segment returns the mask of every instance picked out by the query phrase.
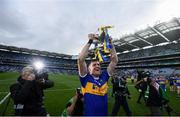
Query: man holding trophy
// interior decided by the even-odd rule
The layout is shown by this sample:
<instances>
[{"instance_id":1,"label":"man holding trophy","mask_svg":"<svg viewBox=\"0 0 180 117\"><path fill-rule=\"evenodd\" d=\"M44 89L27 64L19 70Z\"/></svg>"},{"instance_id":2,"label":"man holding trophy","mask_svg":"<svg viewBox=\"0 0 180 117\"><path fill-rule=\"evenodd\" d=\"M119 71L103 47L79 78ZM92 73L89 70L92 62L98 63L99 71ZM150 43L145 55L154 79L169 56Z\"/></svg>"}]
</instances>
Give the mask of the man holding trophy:
<instances>
[{"instance_id":1,"label":"man holding trophy","mask_svg":"<svg viewBox=\"0 0 180 117\"><path fill-rule=\"evenodd\" d=\"M100 63L97 59L93 60L91 60L90 64L87 66L85 59L88 55L88 51L92 43L98 39L98 35L94 34L89 34L88 36L89 40L88 42L83 48L80 54L79 53L78 63L78 67L80 80L82 87L82 92L84 96L84 115L87 116L107 116L108 114L108 100L107 95L108 83L107 83L109 78L112 74L114 69L118 62L118 59L115 48L112 43L112 38L109 38L109 41L112 46L112 47L110 50L111 57L110 58L110 62L106 70L102 71L101 70Z\"/></svg>"}]
</instances>

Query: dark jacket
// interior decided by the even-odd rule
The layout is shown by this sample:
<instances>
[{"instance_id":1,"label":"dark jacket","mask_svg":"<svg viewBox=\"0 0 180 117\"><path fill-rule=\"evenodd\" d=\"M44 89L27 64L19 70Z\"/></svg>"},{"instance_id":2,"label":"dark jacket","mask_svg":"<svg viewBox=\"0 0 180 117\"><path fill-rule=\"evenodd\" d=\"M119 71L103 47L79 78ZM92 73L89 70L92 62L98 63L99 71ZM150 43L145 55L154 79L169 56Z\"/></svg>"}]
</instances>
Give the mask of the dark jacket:
<instances>
[{"instance_id":1,"label":"dark jacket","mask_svg":"<svg viewBox=\"0 0 180 117\"><path fill-rule=\"evenodd\" d=\"M150 85L149 86L149 96L147 100L147 106L154 106L159 107L168 103L169 101L163 92L163 91L159 86L159 89L156 89L154 86Z\"/></svg>"},{"instance_id":2,"label":"dark jacket","mask_svg":"<svg viewBox=\"0 0 180 117\"><path fill-rule=\"evenodd\" d=\"M130 93L126 84L126 83L125 79L120 78L116 77L113 77L115 78L111 80L113 81L111 81L113 85L113 89L112 93L119 96L123 96L130 95Z\"/></svg>"},{"instance_id":3,"label":"dark jacket","mask_svg":"<svg viewBox=\"0 0 180 117\"><path fill-rule=\"evenodd\" d=\"M43 92L43 88L47 87L45 86L49 87L50 84L46 84L46 82L45 81L44 85L41 84L35 80L31 81L25 80L20 77L19 77L16 83L10 86L10 88L11 96L14 102L15 115L17 116L20 115L24 116L26 115L31 116L35 115L39 116L43 116L47 115L47 113L44 107L43 100L44 93ZM54 84L51 84L51 88L53 85Z\"/></svg>"},{"instance_id":4,"label":"dark jacket","mask_svg":"<svg viewBox=\"0 0 180 117\"><path fill-rule=\"evenodd\" d=\"M145 92L147 89L147 83L143 81L139 84L139 88L143 91L141 92Z\"/></svg>"},{"instance_id":5,"label":"dark jacket","mask_svg":"<svg viewBox=\"0 0 180 117\"><path fill-rule=\"evenodd\" d=\"M158 106L158 107L162 106L161 99L160 97L157 89L151 85L149 87L149 98L147 100L147 106Z\"/></svg>"}]
</instances>

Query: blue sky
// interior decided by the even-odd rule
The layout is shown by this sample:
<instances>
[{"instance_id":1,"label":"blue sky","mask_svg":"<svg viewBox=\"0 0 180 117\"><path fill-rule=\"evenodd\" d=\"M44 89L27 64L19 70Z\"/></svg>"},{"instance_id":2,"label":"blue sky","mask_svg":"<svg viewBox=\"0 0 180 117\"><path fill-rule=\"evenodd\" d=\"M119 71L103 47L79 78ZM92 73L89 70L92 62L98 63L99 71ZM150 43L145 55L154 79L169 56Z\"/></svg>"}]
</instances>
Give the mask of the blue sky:
<instances>
[{"instance_id":1,"label":"blue sky","mask_svg":"<svg viewBox=\"0 0 180 117\"><path fill-rule=\"evenodd\" d=\"M132 33L135 31L140 30L145 28L149 25L151 26L159 22L163 21L167 21L174 17L180 17L180 1L178 0L0 0L0 43L3 44L29 48L32 49L44 50L52 52L56 52L60 53L77 55L81 50L83 45L88 41L87 37L88 33L97 33L97 27L104 25L112 25L115 27L109 31L113 38L119 38L124 35Z\"/></svg>"}]
</instances>

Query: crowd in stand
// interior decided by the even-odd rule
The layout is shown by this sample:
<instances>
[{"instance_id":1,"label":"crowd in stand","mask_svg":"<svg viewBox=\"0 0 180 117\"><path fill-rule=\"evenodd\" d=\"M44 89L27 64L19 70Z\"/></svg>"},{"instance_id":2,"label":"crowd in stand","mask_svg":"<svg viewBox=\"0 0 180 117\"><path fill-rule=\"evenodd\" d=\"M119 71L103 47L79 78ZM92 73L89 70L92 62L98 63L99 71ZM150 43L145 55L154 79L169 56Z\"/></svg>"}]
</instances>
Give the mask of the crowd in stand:
<instances>
[{"instance_id":1,"label":"crowd in stand","mask_svg":"<svg viewBox=\"0 0 180 117\"><path fill-rule=\"evenodd\" d=\"M76 65L76 61L71 59L65 59L61 58L51 57L44 56L34 55L19 53L3 51L0 51L0 62L1 66L0 67L0 71L16 71L20 72L24 66L29 65L30 65L37 60L41 61L46 65L46 69L50 72L57 73L76 74L77 72Z\"/></svg>"},{"instance_id":2,"label":"crowd in stand","mask_svg":"<svg viewBox=\"0 0 180 117\"><path fill-rule=\"evenodd\" d=\"M146 49L138 50L140 51L130 52L118 55L120 56L118 57L122 59L120 60L128 60L134 58L140 58L144 57L144 58L148 57L157 56L164 55L175 54L179 52L180 43L171 43L173 44L169 44L165 46L158 46Z\"/></svg>"},{"instance_id":3,"label":"crowd in stand","mask_svg":"<svg viewBox=\"0 0 180 117\"><path fill-rule=\"evenodd\" d=\"M22 62L24 66L36 60L40 60L44 62L45 63L48 68L49 66L50 71L56 73L60 72L61 73L65 73L62 68L69 69L69 70L71 74L78 72L74 69L77 69L77 65L76 60L59 58L53 57L41 56L37 55L33 55L21 53L10 52L4 51L0 51L0 64L11 62L10 63L8 67L7 63L6 65L1 65L0 71L13 71L14 68L14 71L19 71L23 68L19 66L12 66L12 64L16 63L16 65L17 65L19 62L22 66ZM139 51L132 52L121 54L119 56L120 60L127 60L131 59L144 58L148 57L164 55L175 54L177 53L180 45L179 43L174 43L164 46L157 46L152 48L139 50ZM158 61L150 62L145 62L135 63L129 62L132 64L125 64L125 67L128 67L135 66L133 67L146 66L160 65L173 64L179 62L174 60L172 62L172 60L167 63L168 61L163 62ZM68 73L70 73L69 72L65 72ZM122 61L121 64L123 63ZM74 70L71 69L73 68Z\"/></svg>"},{"instance_id":4,"label":"crowd in stand","mask_svg":"<svg viewBox=\"0 0 180 117\"><path fill-rule=\"evenodd\" d=\"M0 65L0 72L18 72L22 70L23 66L16 66L4 65Z\"/></svg>"},{"instance_id":5,"label":"crowd in stand","mask_svg":"<svg viewBox=\"0 0 180 117\"><path fill-rule=\"evenodd\" d=\"M74 64L76 63L75 59L74 61L71 59L67 59L52 57L42 56L36 55L26 54L20 53L10 52L4 51L0 51L0 60L15 60L25 62L31 62L31 61L39 59L43 61L48 64L58 64L63 63Z\"/></svg>"}]
</instances>

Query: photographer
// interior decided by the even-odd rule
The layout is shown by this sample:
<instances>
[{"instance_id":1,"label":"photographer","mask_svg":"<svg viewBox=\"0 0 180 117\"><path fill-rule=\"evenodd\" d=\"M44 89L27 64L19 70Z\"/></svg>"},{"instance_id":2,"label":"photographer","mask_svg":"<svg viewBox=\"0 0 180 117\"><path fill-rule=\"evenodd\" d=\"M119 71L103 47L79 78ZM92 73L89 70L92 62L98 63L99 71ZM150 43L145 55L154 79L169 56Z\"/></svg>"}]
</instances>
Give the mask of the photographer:
<instances>
[{"instance_id":1,"label":"photographer","mask_svg":"<svg viewBox=\"0 0 180 117\"><path fill-rule=\"evenodd\" d=\"M138 91L139 92L139 96L137 102L137 103L141 104L141 103L140 101L142 97L143 98L145 103L146 101L145 96L145 92L147 89L147 82L146 82L143 80L144 76L143 75L144 71L142 71L138 70L137 73L138 73L138 77L136 78L138 78L136 84L135 82L135 87Z\"/></svg>"},{"instance_id":2,"label":"photographer","mask_svg":"<svg viewBox=\"0 0 180 117\"><path fill-rule=\"evenodd\" d=\"M72 97L66 105L66 108L61 115L61 117L72 116L83 116L83 100L84 102L83 96L81 92L81 90L82 89L78 88L76 90L76 94L73 98Z\"/></svg>"},{"instance_id":3,"label":"photographer","mask_svg":"<svg viewBox=\"0 0 180 117\"><path fill-rule=\"evenodd\" d=\"M144 72L143 74L144 78L143 79L146 83L147 81L147 86L146 97L147 99L146 104L149 108L151 113L151 116L162 116L162 114L161 107L164 106L168 109L170 107L166 104L170 101L167 99L167 95L166 97L165 92L155 80L155 79L150 78L150 73L148 72Z\"/></svg>"},{"instance_id":4,"label":"photographer","mask_svg":"<svg viewBox=\"0 0 180 117\"><path fill-rule=\"evenodd\" d=\"M22 71L21 76L17 79L17 83L13 84L10 86L11 98L12 98L14 102L15 116L44 116L48 115L48 114L45 109L43 102L43 101L44 96L43 89L52 87L54 84L52 81L48 80L48 74L46 73L42 74L44 75L39 74L37 75L32 67L24 67Z\"/></svg>"},{"instance_id":5,"label":"photographer","mask_svg":"<svg viewBox=\"0 0 180 117\"><path fill-rule=\"evenodd\" d=\"M113 116L117 116L117 114L119 110L121 105L122 105L125 111L127 116L131 116L132 114L129 108L126 98L127 95L129 100L131 98L130 95L128 88L126 84L127 82L126 83L126 78L124 77L118 77L116 74L112 80L113 86L113 93L115 96L115 101L111 115Z\"/></svg>"}]
</instances>

